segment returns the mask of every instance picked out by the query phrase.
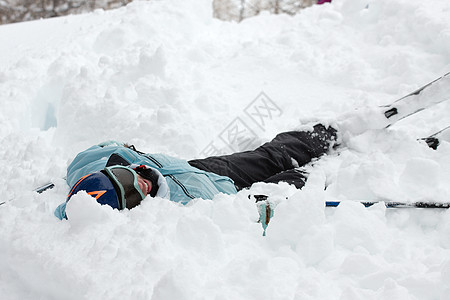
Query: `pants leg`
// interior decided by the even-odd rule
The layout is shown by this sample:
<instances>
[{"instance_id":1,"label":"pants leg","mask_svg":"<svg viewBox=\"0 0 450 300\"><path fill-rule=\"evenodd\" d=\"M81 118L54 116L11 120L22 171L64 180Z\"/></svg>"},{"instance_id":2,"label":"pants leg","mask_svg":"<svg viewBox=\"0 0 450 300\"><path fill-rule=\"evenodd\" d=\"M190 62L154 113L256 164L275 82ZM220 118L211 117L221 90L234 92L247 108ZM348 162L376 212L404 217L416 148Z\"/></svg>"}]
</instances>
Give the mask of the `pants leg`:
<instances>
[{"instance_id":1,"label":"pants leg","mask_svg":"<svg viewBox=\"0 0 450 300\"><path fill-rule=\"evenodd\" d=\"M289 169L291 170L284 171L274 175L262 181L268 183L273 183L286 182L290 184L293 184L297 189L301 189L304 186L307 179L307 173L297 169Z\"/></svg>"},{"instance_id":2,"label":"pants leg","mask_svg":"<svg viewBox=\"0 0 450 300\"><path fill-rule=\"evenodd\" d=\"M327 152L331 141L335 140L336 136L336 130L331 127L325 128L322 124L314 125L314 131L291 131L278 134L272 141L268 142L254 150L236 153L229 155L211 157L189 161L189 164L200 169L210 172L229 177L233 179L238 190L244 188L249 187L256 182L262 182L268 180L273 176L280 173L308 163L314 158L316 158ZM280 181L297 181L298 174L293 171L271 179L284 178Z\"/></svg>"}]
</instances>

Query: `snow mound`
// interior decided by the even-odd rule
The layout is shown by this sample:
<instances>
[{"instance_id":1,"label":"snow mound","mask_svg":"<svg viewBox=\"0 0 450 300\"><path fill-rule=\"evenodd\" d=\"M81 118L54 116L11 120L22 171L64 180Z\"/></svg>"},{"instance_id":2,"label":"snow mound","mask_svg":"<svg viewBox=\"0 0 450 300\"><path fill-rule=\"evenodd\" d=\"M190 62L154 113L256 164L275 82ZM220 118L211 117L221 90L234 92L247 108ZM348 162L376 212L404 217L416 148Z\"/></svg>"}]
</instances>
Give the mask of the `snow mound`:
<instances>
[{"instance_id":1,"label":"snow mound","mask_svg":"<svg viewBox=\"0 0 450 300\"><path fill-rule=\"evenodd\" d=\"M445 101L383 131L372 127L363 132L348 132L340 150L306 167L311 174L302 192L286 184L270 185L259 184L236 195L218 195L211 201L196 199L185 207L160 198L148 199L132 210L119 211L98 205L90 196L79 192L67 205L72 219L60 221L52 214L57 205L63 202L69 190L64 181L65 169L76 154L93 144L112 139L127 142L148 153L160 152L187 159L204 156L214 147L225 153L246 149L270 139L278 132L307 127L317 120L334 125L344 113L367 106L366 116L371 116L371 107L390 103L450 70L450 5L448 1L396 0L363 1L339 0L305 9L295 16L262 14L237 24L213 19L210 0L168 1L137 1L117 10L0 26L0 163L2 174L0 184L0 244L0 294L7 299L102 299L446 299L450 290L450 212L446 210L386 209L381 203L365 209L358 201L450 201L450 144L444 140L436 151L417 140L450 125L450 102ZM264 237L257 209L248 196L266 192L276 209ZM255 142L236 149L224 133L235 124L245 124ZM257 119L250 113L263 99L277 112ZM38 195L33 189L49 181L55 182L55 188ZM335 209L323 207L326 200L345 201Z\"/></svg>"}]
</instances>

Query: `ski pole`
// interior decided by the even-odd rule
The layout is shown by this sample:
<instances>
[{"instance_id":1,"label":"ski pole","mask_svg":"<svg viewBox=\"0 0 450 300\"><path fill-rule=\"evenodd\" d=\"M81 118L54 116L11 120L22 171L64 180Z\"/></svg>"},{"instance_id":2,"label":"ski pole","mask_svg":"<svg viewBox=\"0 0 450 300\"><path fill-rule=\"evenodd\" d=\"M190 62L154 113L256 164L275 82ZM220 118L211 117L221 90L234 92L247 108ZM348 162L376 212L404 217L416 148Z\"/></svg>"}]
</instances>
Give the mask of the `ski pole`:
<instances>
[{"instance_id":1,"label":"ski pole","mask_svg":"<svg viewBox=\"0 0 450 300\"><path fill-rule=\"evenodd\" d=\"M32 191L39 193L40 194L45 191L51 189L55 187L55 185L51 182L48 183L37 188ZM2 201L4 202L0 202L0 205L2 205L6 203L8 201Z\"/></svg>"},{"instance_id":2,"label":"ski pole","mask_svg":"<svg viewBox=\"0 0 450 300\"><path fill-rule=\"evenodd\" d=\"M388 208L437 208L446 209L450 208L450 203L446 203L418 202L409 203L403 202L394 202L374 201L362 201L358 203L362 203L365 207L369 207L379 203L384 203L384 205ZM326 207L337 207L343 201L326 201Z\"/></svg>"},{"instance_id":3,"label":"ski pole","mask_svg":"<svg viewBox=\"0 0 450 300\"><path fill-rule=\"evenodd\" d=\"M34 190L36 192L40 194L41 193L47 190L52 189L55 185L51 182L48 183L39 187Z\"/></svg>"}]
</instances>

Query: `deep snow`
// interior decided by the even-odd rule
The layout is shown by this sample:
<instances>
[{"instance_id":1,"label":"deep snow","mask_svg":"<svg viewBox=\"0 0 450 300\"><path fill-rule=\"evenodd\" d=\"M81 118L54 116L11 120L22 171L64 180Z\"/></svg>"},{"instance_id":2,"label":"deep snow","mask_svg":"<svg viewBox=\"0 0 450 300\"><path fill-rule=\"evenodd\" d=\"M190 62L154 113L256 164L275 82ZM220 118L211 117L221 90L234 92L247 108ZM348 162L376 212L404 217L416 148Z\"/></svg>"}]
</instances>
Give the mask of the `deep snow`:
<instances>
[{"instance_id":1,"label":"deep snow","mask_svg":"<svg viewBox=\"0 0 450 300\"><path fill-rule=\"evenodd\" d=\"M2 299L283 299L448 299L450 291L450 212L446 210L386 209L382 203L367 209L354 200L450 201L450 144L444 141L436 152L417 140L450 124L450 105L447 101L384 130L370 130L360 135L346 134L344 148L308 167L312 174L302 192L285 184L271 185L259 184L234 196L219 195L212 201L196 200L184 207L162 199L146 199L137 209L119 212L99 205L86 194L78 194L68 205L69 221L60 221L53 216L53 209L65 199L68 189L64 181L65 169L76 153L96 143L111 139L126 141L146 152L161 152L188 159L204 155L211 144L225 152L232 152L223 139L233 122L246 122L255 140L238 148L249 148L269 139L280 131L303 128L318 120L333 124L338 116L357 107L387 104L450 70L450 5L449 1L397 0L336 0L331 4L309 7L296 16L262 14L238 24L213 20L210 1L193 0L173 1L139 2L111 11L0 26L0 164L3 175L0 179L0 218L0 292ZM248 193L267 193L278 206L264 238L255 204L248 200ZM278 110L260 126L246 112L263 92ZM33 188L52 180L57 187L42 194L32 192ZM324 200L348 200L336 209L324 208Z\"/></svg>"}]
</instances>

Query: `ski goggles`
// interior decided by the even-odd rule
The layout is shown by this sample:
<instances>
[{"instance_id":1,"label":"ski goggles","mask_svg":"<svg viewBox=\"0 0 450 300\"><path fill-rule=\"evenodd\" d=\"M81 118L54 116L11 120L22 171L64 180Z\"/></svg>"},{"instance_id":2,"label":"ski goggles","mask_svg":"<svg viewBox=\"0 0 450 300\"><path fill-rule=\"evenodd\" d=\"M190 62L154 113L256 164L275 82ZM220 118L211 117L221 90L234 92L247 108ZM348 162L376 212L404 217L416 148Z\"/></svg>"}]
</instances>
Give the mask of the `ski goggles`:
<instances>
[{"instance_id":1,"label":"ski goggles","mask_svg":"<svg viewBox=\"0 0 450 300\"><path fill-rule=\"evenodd\" d=\"M119 201L119 210L126 208L130 209L138 205L144 199L146 195L144 195L138 184L137 177L137 173L133 170L127 167L116 165L117 166L106 167L104 170L106 175L110 179L114 186L118 195Z\"/></svg>"}]
</instances>

